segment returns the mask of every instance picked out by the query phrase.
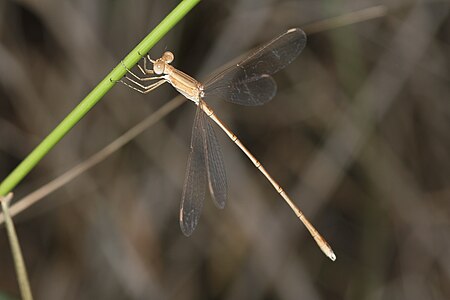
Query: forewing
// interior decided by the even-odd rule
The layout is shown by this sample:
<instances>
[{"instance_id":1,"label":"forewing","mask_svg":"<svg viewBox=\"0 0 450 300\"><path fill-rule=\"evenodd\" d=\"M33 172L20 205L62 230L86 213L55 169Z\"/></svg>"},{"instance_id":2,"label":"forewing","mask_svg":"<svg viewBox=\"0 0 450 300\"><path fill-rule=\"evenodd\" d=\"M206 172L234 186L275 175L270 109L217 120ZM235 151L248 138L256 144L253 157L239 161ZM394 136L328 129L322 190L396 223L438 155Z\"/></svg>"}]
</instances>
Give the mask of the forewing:
<instances>
[{"instance_id":1,"label":"forewing","mask_svg":"<svg viewBox=\"0 0 450 300\"><path fill-rule=\"evenodd\" d=\"M193 125L191 141L191 148L188 160L185 181L184 185L180 210L180 224L183 235L190 236L194 230L198 222L204 202L207 176L206 165L204 136L205 136L204 112L197 108Z\"/></svg>"},{"instance_id":2,"label":"forewing","mask_svg":"<svg viewBox=\"0 0 450 300\"><path fill-rule=\"evenodd\" d=\"M288 31L262 46L253 52L240 62L226 69L206 82L204 86L204 97L221 97L225 100L233 103L250 106L261 105L266 103L272 99L276 92L276 85L271 75L279 71L293 61L300 53L306 45L306 35L301 29L297 28Z\"/></svg>"},{"instance_id":3,"label":"forewing","mask_svg":"<svg viewBox=\"0 0 450 300\"><path fill-rule=\"evenodd\" d=\"M206 165L208 178L209 188L212 198L218 208L224 208L227 198L227 186L226 173L222 153L216 136L212 124L204 112L203 115L205 118L204 122L206 125L206 130L205 134L206 142Z\"/></svg>"}]
</instances>

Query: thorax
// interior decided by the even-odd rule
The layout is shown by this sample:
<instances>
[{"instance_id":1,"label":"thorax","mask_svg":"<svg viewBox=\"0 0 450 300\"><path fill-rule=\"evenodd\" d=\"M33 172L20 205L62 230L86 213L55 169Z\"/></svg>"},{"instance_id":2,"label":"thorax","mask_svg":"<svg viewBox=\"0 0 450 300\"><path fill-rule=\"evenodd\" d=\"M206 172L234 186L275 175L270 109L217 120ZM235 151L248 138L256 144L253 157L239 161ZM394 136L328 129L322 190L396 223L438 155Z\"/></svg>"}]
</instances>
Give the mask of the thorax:
<instances>
[{"instance_id":1,"label":"thorax","mask_svg":"<svg viewBox=\"0 0 450 300\"><path fill-rule=\"evenodd\" d=\"M179 92L184 96L190 100L198 104L200 97L202 88L202 84L190 76L179 70L170 65L167 65L165 71L166 76L169 83Z\"/></svg>"}]
</instances>

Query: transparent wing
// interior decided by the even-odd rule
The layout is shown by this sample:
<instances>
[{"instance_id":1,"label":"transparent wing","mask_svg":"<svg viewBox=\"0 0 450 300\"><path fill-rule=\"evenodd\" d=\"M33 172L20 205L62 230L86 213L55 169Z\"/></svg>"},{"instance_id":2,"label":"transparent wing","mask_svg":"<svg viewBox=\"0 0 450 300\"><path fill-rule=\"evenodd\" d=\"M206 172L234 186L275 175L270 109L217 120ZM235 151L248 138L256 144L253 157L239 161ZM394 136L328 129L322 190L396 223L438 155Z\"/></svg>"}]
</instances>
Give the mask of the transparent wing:
<instances>
[{"instance_id":1,"label":"transparent wing","mask_svg":"<svg viewBox=\"0 0 450 300\"><path fill-rule=\"evenodd\" d=\"M180 224L183 235L190 236L194 230L198 222L204 202L207 176L205 155L204 120L204 112L198 107L196 113L194 120L191 141L191 149L188 160L185 181L183 189L180 211Z\"/></svg>"},{"instance_id":2,"label":"transparent wing","mask_svg":"<svg viewBox=\"0 0 450 300\"><path fill-rule=\"evenodd\" d=\"M212 197L217 207L223 209L225 205L227 197L227 184L225 168L222 153L217 138L215 134L214 129L207 115L202 111L202 114L205 118L204 122L206 126L205 136L206 154L206 165L209 185L209 189Z\"/></svg>"},{"instance_id":3,"label":"transparent wing","mask_svg":"<svg viewBox=\"0 0 450 300\"><path fill-rule=\"evenodd\" d=\"M274 74L292 62L300 53L306 45L306 35L300 28L294 28L286 32L254 51L239 63L230 67L208 80L204 85L204 97L221 97L227 101L238 104L250 106L265 104L273 98L276 92L276 84L270 75Z\"/></svg>"}]
</instances>

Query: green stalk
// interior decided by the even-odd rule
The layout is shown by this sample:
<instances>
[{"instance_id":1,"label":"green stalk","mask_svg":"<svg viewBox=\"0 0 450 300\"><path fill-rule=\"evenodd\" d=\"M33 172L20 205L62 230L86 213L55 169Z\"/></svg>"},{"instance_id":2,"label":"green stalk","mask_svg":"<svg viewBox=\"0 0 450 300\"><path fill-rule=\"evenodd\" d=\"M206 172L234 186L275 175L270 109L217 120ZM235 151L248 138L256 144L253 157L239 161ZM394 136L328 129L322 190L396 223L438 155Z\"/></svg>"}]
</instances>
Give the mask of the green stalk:
<instances>
[{"instance_id":1,"label":"green stalk","mask_svg":"<svg viewBox=\"0 0 450 300\"><path fill-rule=\"evenodd\" d=\"M17 186L21 181L36 165L88 112L94 105L98 103L105 94L115 85L116 81L121 79L125 75L126 70L120 62L79 104L19 165L3 181L0 185L0 196L4 196ZM123 61L124 65L128 68L132 68L160 39L186 15L200 0L184 0L148 35L127 55Z\"/></svg>"}]
</instances>

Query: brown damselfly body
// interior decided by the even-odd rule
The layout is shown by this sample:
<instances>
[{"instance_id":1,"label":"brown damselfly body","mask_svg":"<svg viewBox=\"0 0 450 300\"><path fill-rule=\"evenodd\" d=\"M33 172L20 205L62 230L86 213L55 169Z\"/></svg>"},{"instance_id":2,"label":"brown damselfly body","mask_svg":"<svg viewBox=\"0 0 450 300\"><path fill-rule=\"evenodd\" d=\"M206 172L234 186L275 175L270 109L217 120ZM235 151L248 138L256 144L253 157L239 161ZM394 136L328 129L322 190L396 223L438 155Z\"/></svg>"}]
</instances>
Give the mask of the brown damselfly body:
<instances>
[{"instance_id":1,"label":"brown damselfly body","mask_svg":"<svg viewBox=\"0 0 450 300\"><path fill-rule=\"evenodd\" d=\"M198 81L170 65L174 59L173 53L166 51L160 59L152 60L148 54L144 59L144 67L138 66L144 77L140 77L127 69L131 76L127 76L120 82L141 93L146 94L167 82L171 84L176 90L197 105L197 109L194 120L191 141L191 150L189 155L180 211L180 223L182 232L187 236L191 235L198 222L204 201L207 186L216 205L220 208L224 208L227 197L227 184L224 163L221 151L210 120L214 121L244 153L267 179L286 202L306 227L321 249L333 262L336 258L333 250L281 187L227 126L222 122L204 100L212 96L220 98L233 103L249 106L255 106L265 104L275 96L276 90L276 83L271 76L285 67L297 57L306 45L306 35L301 29L295 28L289 30L252 52L239 62L227 68L203 83ZM147 68L148 62L152 63L152 68Z\"/></svg>"}]
</instances>

